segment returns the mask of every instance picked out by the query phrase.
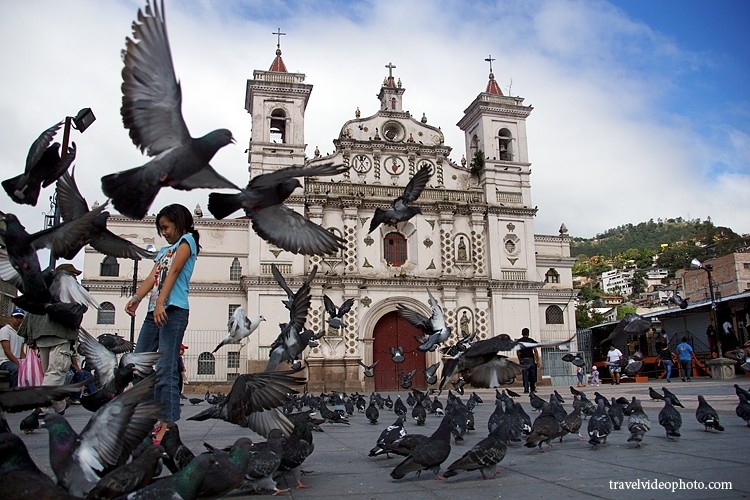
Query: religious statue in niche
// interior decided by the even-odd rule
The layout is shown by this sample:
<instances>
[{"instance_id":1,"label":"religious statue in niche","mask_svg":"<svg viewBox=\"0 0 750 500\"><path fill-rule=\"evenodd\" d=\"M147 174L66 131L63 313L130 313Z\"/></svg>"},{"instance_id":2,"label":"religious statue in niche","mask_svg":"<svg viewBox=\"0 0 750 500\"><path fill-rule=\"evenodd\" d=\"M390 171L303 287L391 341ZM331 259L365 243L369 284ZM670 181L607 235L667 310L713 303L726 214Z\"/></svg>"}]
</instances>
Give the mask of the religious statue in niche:
<instances>
[{"instance_id":1,"label":"religious statue in niche","mask_svg":"<svg viewBox=\"0 0 750 500\"><path fill-rule=\"evenodd\" d=\"M464 236L460 236L458 240L456 256L456 260L460 262L468 262L469 258L466 240Z\"/></svg>"},{"instance_id":2,"label":"religious statue in niche","mask_svg":"<svg viewBox=\"0 0 750 500\"><path fill-rule=\"evenodd\" d=\"M466 337L470 335L471 327L471 319L468 314L467 310L464 310L460 319L460 329L462 336Z\"/></svg>"}]
</instances>

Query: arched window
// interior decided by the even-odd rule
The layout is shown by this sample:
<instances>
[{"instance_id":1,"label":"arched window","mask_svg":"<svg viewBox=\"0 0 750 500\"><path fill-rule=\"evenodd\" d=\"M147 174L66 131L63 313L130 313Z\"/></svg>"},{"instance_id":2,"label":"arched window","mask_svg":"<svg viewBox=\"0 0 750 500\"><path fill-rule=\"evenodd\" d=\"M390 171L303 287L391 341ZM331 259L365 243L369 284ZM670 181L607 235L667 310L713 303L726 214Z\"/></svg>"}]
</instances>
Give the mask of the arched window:
<instances>
[{"instance_id":1,"label":"arched window","mask_svg":"<svg viewBox=\"0 0 750 500\"><path fill-rule=\"evenodd\" d=\"M546 308L545 314L546 324L564 324L564 318L562 309L556 305L552 305Z\"/></svg>"},{"instance_id":2,"label":"arched window","mask_svg":"<svg viewBox=\"0 0 750 500\"><path fill-rule=\"evenodd\" d=\"M235 257L232 262L230 268L230 280L240 280L242 275L242 268L238 258Z\"/></svg>"},{"instance_id":3,"label":"arched window","mask_svg":"<svg viewBox=\"0 0 750 500\"><path fill-rule=\"evenodd\" d=\"M97 324L101 324L110 325L115 324L115 307L112 303L108 302L104 302L100 304L97 314Z\"/></svg>"},{"instance_id":4,"label":"arched window","mask_svg":"<svg viewBox=\"0 0 750 500\"><path fill-rule=\"evenodd\" d=\"M474 158L474 157L479 149L479 143L478 136L474 135L471 140L470 143L469 150L470 158Z\"/></svg>"},{"instance_id":5,"label":"arched window","mask_svg":"<svg viewBox=\"0 0 750 500\"><path fill-rule=\"evenodd\" d=\"M198 359L197 374L200 375L215 375L215 357L210 352L204 352L199 355Z\"/></svg>"},{"instance_id":6,"label":"arched window","mask_svg":"<svg viewBox=\"0 0 750 500\"><path fill-rule=\"evenodd\" d=\"M558 272L553 268L550 268L546 273L545 275L546 279L546 283L550 283L559 284L560 282L560 276Z\"/></svg>"},{"instance_id":7,"label":"arched window","mask_svg":"<svg viewBox=\"0 0 750 500\"><path fill-rule=\"evenodd\" d=\"M100 276L105 276L114 277L119 276L119 264L116 258L112 256L106 256L100 265Z\"/></svg>"},{"instance_id":8,"label":"arched window","mask_svg":"<svg viewBox=\"0 0 750 500\"><path fill-rule=\"evenodd\" d=\"M401 266L407 261L407 243L405 238L402 234L395 232L391 232L384 236L384 257L388 264L392 266Z\"/></svg>"},{"instance_id":9,"label":"arched window","mask_svg":"<svg viewBox=\"0 0 750 500\"><path fill-rule=\"evenodd\" d=\"M499 145L499 159L505 161L513 161L512 142L512 136L509 130L504 128L500 130L498 135Z\"/></svg>"},{"instance_id":10,"label":"arched window","mask_svg":"<svg viewBox=\"0 0 750 500\"><path fill-rule=\"evenodd\" d=\"M276 109L271 113L270 130L270 136L271 142L284 143L286 142L286 113L281 109Z\"/></svg>"}]
</instances>

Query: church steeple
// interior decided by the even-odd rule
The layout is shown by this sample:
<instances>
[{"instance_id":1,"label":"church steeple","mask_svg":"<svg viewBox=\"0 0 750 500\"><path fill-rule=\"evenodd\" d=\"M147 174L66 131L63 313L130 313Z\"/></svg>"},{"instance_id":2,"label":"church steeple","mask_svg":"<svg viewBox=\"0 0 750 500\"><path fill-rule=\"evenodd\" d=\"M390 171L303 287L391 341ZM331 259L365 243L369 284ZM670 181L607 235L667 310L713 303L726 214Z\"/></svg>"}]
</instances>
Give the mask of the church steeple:
<instances>
[{"instance_id":1,"label":"church steeple","mask_svg":"<svg viewBox=\"0 0 750 500\"><path fill-rule=\"evenodd\" d=\"M378 97L381 102L381 111L403 112L403 104L402 100L405 89L403 90L400 78L397 83L393 75L393 69L397 67L390 62L384 67L388 68L389 73L387 77L385 77Z\"/></svg>"},{"instance_id":2,"label":"church steeple","mask_svg":"<svg viewBox=\"0 0 750 500\"><path fill-rule=\"evenodd\" d=\"M484 60L489 62L490 68L489 77L489 81L486 88L485 92L490 94L502 96L503 94L497 82L496 82L492 68L492 63L495 59L490 56Z\"/></svg>"},{"instance_id":3,"label":"church steeple","mask_svg":"<svg viewBox=\"0 0 750 500\"><path fill-rule=\"evenodd\" d=\"M277 48L275 54L276 56L273 61L269 69L270 72L282 72L286 74L287 70L281 56L282 52L280 48L280 36L287 34L282 32L281 32L279 27L276 32L271 34L277 35Z\"/></svg>"}]
</instances>

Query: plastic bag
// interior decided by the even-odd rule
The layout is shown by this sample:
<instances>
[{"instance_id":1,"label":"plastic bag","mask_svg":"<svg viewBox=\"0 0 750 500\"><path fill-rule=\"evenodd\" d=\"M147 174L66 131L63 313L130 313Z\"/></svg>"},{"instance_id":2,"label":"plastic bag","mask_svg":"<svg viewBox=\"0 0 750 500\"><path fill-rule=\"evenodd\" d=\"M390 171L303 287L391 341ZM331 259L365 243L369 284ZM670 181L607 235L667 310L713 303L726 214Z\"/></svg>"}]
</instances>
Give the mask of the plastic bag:
<instances>
[{"instance_id":1,"label":"plastic bag","mask_svg":"<svg viewBox=\"0 0 750 500\"><path fill-rule=\"evenodd\" d=\"M19 361L18 386L21 387L33 387L42 385L44 377L41 360L39 356L38 350L34 348L30 348L27 353L26 357L20 360Z\"/></svg>"}]
</instances>

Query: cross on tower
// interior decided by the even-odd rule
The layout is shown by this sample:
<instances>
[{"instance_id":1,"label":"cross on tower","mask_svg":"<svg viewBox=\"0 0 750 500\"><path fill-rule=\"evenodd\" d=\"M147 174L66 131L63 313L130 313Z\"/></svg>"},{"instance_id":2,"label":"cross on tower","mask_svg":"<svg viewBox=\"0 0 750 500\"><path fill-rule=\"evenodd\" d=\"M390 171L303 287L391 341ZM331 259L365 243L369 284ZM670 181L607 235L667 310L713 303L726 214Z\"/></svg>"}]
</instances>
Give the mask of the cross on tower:
<instances>
[{"instance_id":1,"label":"cross on tower","mask_svg":"<svg viewBox=\"0 0 750 500\"><path fill-rule=\"evenodd\" d=\"M392 78L392 70L397 67L390 62L384 66L389 69L389 78Z\"/></svg>"},{"instance_id":2,"label":"cross on tower","mask_svg":"<svg viewBox=\"0 0 750 500\"><path fill-rule=\"evenodd\" d=\"M280 28L277 28L277 32L273 32L272 34L277 35L277 48L280 48L280 36L285 35L287 34L282 32L281 33Z\"/></svg>"},{"instance_id":3,"label":"cross on tower","mask_svg":"<svg viewBox=\"0 0 750 500\"><path fill-rule=\"evenodd\" d=\"M497 60L493 58L492 58L490 54L489 57L484 59L485 61L489 62L490 69L490 73L492 73L492 61Z\"/></svg>"}]
</instances>

